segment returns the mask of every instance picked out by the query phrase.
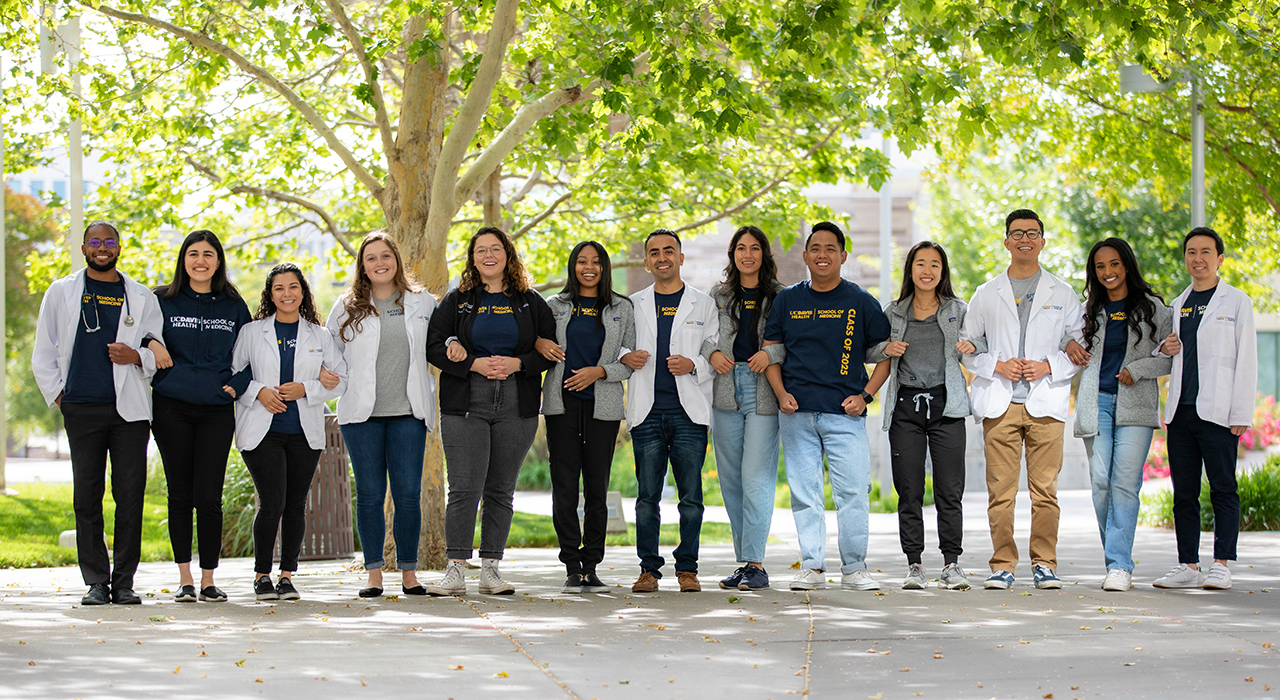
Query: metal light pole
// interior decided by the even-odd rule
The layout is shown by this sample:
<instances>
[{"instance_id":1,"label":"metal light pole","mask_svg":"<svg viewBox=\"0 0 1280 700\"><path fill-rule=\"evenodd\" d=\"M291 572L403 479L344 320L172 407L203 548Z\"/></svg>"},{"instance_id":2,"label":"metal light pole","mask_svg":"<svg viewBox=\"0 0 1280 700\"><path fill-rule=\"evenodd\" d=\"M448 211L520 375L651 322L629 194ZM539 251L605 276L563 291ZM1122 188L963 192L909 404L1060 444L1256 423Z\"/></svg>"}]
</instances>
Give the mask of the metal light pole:
<instances>
[{"instance_id":1,"label":"metal light pole","mask_svg":"<svg viewBox=\"0 0 1280 700\"><path fill-rule=\"evenodd\" d=\"M4 165L4 149L5 145L3 116L4 110L0 108L0 331L7 339L7 312L5 303L7 294L7 238L5 226L7 188ZM7 487L5 476L8 444L7 421L7 351L0 361L0 436L4 446L0 450L0 495L17 495ZM4 65L3 55L0 55L0 100L2 102Z\"/></svg>"},{"instance_id":2,"label":"metal light pole","mask_svg":"<svg viewBox=\"0 0 1280 700\"><path fill-rule=\"evenodd\" d=\"M60 51L66 53L71 87L71 100L78 108L81 95L81 85L78 67L81 57L80 21L78 16L71 18L55 30L41 22L41 58L42 72L51 75L57 72L53 57ZM71 121L68 132L68 147L70 186L70 225L66 240L69 251L72 270L78 270L84 266L83 256L78 255L80 241L75 237L84 229L82 120L78 117ZM42 19L48 17L48 12L42 7Z\"/></svg>"},{"instance_id":3,"label":"metal light pole","mask_svg":"<svg viewBox=\"0 0 1280 700\"><path fill-rule=\"evenodd\" d=\"M892 176L882 184L879 194L880 248L879 300L883 309L891 301L892 244ZM881 499L887 498L892 487L890 448L886 431L877 430L875 436L868 436L877 446L880 457L878 471ZM891 136L884 132L882 142L882 150L887 160L892 161L893 141ZM885 420L887 408L881 405L881 421Z\"/></svg>"},{"instance_id":4,"label":"metal light pole","mask_svg":"<svg viewBox=\"0 0 1280 700\"><path fill-rule=\"evenodd\" d=\"M1193 228L1205 225L1205 174L1204 153L1205 143L1200 81L1188 71L1183 78L1191 85L1191 145L1192 149L1191 186L1191 220ZM1124 64L1119 67L1119 85L1121 93L1149 93L1166 91L1173 86L1174 81L1160 82L1145 72L1141 65L1133 64Z\"/></svg>"}]
</instances>

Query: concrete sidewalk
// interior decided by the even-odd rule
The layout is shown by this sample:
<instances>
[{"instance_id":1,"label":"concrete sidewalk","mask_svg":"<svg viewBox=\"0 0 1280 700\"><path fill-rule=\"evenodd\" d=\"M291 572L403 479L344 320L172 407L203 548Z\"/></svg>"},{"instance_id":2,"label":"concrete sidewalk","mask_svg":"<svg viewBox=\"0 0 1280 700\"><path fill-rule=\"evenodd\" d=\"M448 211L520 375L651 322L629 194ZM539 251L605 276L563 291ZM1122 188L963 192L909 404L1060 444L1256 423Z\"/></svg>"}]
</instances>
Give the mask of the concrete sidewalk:
<instances>
[{"instance_id":1,"label":"concrete sidewalk","mask_svg":"<svg viewBox=\"0 0 1280 700\"><path fill-rule=\"evenodd\" d=\"M844 591L836 585L809 594L786 591L795 555L786 542L770 546L767 562L775 588L757 593L718 590L715 581L735 568L730 546L703 546L700 559L703 593L678 594L669 565L659 594L630 594L629 585L638 572L633 548L610 548L600 575L615 588L605 595L560 595L563 572L554 550L508 550L503 572L519 589L510 597L475 595L438 599L395 597L367 601L355 597L364 577L339 562L306 563L295 580L305 600L281 603L252 602L250 559L229 560L219 570L219 584L232 598L225 604L171 602L177 572L172 564L143 564L136 580L143 607L78 607L84 587L75 568L0 571L0 698L261 698L383 697L405 693L434 698L782 698L807 692L817 698L910 698L1279 697L1280 673L1280 533L1243 534L1232 591L1159 591L1149 583L1176 563L1173 532L1141 528L1135 546L1140 560L1133 591L1101 592L1101 551L1084 492L1064 492L1059 556L1062 591L1034 590L1025 564L1013 591L900 591L903 564L893 515L873 517L869 562L885 588L879 593ZM990 546L980 497L967 501L965 567L980 586ZM1030 517L1025 499L1017 512L1022 544ZM934 549L924 556L928 570L936 576L942 561ZM827 551L833 571L838 560L834 544Z\"/></svg>"}]
</instances>

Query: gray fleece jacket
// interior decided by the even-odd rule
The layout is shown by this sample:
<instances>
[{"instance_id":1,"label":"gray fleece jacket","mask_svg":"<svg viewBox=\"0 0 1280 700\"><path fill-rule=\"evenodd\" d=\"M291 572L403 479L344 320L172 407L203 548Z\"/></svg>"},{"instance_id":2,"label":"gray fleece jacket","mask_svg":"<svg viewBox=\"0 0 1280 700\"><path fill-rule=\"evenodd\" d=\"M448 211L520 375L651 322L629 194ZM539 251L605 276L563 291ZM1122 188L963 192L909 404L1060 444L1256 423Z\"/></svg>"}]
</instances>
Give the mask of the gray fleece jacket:
<instances>
[{"instance_id":1,"label":"gray fleece jacket","mask_svg":"<svg viewBox=\"0 0 1280 700\"><path fill-rule=\"evenodd\" d=\"M1128 333L1128 341L1122 368L1128 370L1135 381L1131 387L1118 382L1115 420L1117 425L1159 428L1159 401L1158 378L1171 372L1172 358L1161 355L1153 356L1153 352L1172 331L1172 315L1158 298L1150 297L1157 307L1154 320L1157 325L1153 341L1149 329L1143 322L1141 334ZM1081 373L1077 394L1074 436L1082 438L1099 435L1098 418L1099 372L1105 344L1106 324L1105 312L1100 308L1096 319L1098 326L1089 363ZM1071 338L1063 338L1060 349L1065 349ZM1077 340L1084 346L1083 338Z\"/></svg>"},{"instance_id":2,"label":"gray fleece jacket","mask_svg":"<svg viewBox=\"0 0 1280 700\"><path fill-rule=\"evenodd\" d=\"M737 333L734 329L734 322L730 310L732 294L722 282L714 287L711 294L719 311L719 343L714 345L704 341L701 354L709 363L712 354L718 350L733 358L733 348ZM735 396L735 386L732 372L724 374L717 374L713 383L713 406L714 410L731 411L739 410ZM758 377L755 411L757 415L777 415L779 411L777 399L767 379L762 374ZM780 343L763 348L768 355L771 364L781 364L785 359L786 353L783 345ZM763 338L769 309L761 307L756 315L757 337ZM780 284L774 293L781 290Z\"/></svg>"},{"instance_id":3,"label":"gray fleece jacket","mask_svg":"<svg viewBox=\"0 0 1280 700\"><path fill-rule=\"evenodd\" d=\"M596 420L611 421L625 419L625 408L622 382L631 375L632 370L618 360L620 348L634 348L636 344L633 305L628 297L615 293L612 304L601 312L605 333L599 363L606 373L605 377L596 381L594 385L595 397L593 415ZM564 363L559 361L544 375L542 413L546 415L560 415L564 413L562 394ZM557 294L547 300L555 322L557 343L566 348L567 327L573 311L573 300L562 294Z\"/></svg>"},{"instance_id":4,"label":"gray fleece jacket","mask_svg":"<svg viewBox=\"0 0 1280 700\"><path fill-rule=\"evenodd\" d=\"M943 415L950 418L964 418L971 414L970 400L965 377L961 369L959 351L955 349L967 309L967 303L957 298L952 298L941 305L935 315L944 337L944 370L946 394L946 402ZM890 323L891 331L889 339L870 348L866 354L866 363L878 363L888 358L884 351L889 343L903 338L912 308L913 296L890 303L885 310ZM890 373L883 396L885 416L881 428L887 431L892 423L892 416L899 388L898 373L899 357L892 357L890 367ZM975 340L976 354L986 353L985 339Z\"/></svg>"}]
</instances>

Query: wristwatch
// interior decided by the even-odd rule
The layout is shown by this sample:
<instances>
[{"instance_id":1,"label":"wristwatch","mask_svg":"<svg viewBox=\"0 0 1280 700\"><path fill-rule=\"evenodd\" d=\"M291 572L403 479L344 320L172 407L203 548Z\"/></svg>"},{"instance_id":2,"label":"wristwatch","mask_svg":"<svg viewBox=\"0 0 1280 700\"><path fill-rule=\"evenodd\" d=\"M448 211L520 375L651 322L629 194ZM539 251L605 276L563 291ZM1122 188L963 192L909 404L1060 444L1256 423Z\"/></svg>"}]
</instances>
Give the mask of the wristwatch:
<instances>
[{"instance_id":1,"label":"wristwatch","mask_svg":"<svg viewBox=\"0 0 1280 700\"><path fill-rule=\"evenodd\" d=\"M869 404L875 401L875 396L864 390L861 391L861 395L864 400L865 404Z\"/></svg>"}]
</instances>

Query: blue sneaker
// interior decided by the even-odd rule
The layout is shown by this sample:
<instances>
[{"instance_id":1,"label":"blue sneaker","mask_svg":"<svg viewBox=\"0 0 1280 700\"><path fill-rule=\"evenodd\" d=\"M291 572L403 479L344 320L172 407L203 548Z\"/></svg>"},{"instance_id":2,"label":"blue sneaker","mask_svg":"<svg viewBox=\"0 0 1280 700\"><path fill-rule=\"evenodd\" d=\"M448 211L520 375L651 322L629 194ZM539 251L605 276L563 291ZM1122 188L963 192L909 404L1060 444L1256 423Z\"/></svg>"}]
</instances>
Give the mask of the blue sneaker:
<instances>
[{"instance_id":1,"label":"blue sneaker","mask_svg":"<svg viewBox=\"0 0 1280 700\"><path fill-rule=\"evenodd\" d=\"M761 567L747 566L744 570L741 580L738 586L739 590L758 590L770 588L769 579L766 571Z\"/></svg>"},{"instance_id":2,"label":"blue sneaker","mask_svg":"<svg viewBox=\"0 0 1280 700\"><path fill-rule=\"evenodd\" d=\"M1062 582L1051 568L1041 564L1036 564L1033 569L1033 579L1035 587L1039 589L1062 589Z\"/></svg>"},{"instance_id":3,"label":"blue sneaker","mask_svg":"<svg viewBox=\"0 0 1280 700\"><path fill-rule=\"evenodd\" d=\"M1010 572L1002 570L997 570L984 582L984 589L1010 589L1014 583L1014 575Z\"/></svg>"},{"instance_id":4,"label":"blue sneaker","mask_svg":"<svg viewBox=\"0 0 1280 700\"><path fill-rule=\"evenodd\" d=\"M735 569L730 576L719 581L719 587L723 589L737 589L743 578L745 570L749 567L744 567L746 566Z\"/></svg>"}]
</instances>

